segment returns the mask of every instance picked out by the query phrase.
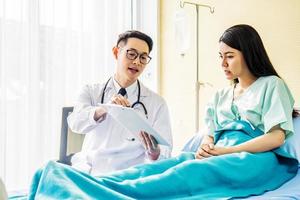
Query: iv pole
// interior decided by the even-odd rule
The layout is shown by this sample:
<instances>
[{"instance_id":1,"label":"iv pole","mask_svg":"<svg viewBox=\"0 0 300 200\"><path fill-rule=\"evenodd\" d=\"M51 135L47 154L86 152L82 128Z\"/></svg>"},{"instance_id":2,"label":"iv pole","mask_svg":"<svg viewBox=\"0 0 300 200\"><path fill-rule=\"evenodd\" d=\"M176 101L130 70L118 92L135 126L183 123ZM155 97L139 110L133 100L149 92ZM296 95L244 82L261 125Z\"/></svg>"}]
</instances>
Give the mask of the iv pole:
<instances>
[{"instance_id":1,"label":"iv pole","mask_svg":"<svg viewBox=\"0 0 300 200\"><path fill-rule=\"evenodd\" d=\"M205 7L210 9L210 13L213 14L214 12L214 7L212 7L208 5L195 3L182 0L180 2L180 7L183 8L184 8L185 4L189 4L195 6L196 10L196 45L197 43L196 50L196 59L197 57L196 64L196 82L195 86L196 94L196 103L195 122L195 128L196 133L198 132L199 128L199 90L201 85L205 85L207 83L200 82L199 79L199 7Z\"/></svg>"}]
</instances>

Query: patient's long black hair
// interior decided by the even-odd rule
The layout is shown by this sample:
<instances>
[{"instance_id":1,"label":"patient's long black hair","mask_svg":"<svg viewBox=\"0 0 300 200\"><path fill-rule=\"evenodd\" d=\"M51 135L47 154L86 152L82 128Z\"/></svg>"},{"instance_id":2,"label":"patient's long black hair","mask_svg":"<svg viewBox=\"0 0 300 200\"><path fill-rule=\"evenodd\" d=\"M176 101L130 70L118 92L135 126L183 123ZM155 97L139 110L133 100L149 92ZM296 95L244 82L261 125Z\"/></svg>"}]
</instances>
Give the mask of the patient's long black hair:
<instances>
[{"instance_id":1,"label":"patient's long black hair","mask_svg":"<svg viewBox=\"0 0 300 200\"><path fill-rule=\"evenodd\" d=\"M252 27L248 25L244 24L240 24L231 27L226 30L222 35L219 40L219 42L223 42L227 45L242 52L243 56L248 67L250 72L256 77L274 75L280 78L280 77L273 66L266 51L261 38L256 30ZM299 112L293 109L293 117L298 116ZM234 83L238 83L238 79L234 79Z\"/></svg>"},{"instance_id":2,"label":"patient's long black hair","mask_svg":"<svg viewBox=\"0 0 300 200\"><path fill-rule=\"evenodd\" d=\"M279 76L272 64L268 56L262 41L257 31L252 27L248 25L244 24L239 24L241 25L236 25L231 27L226 30L220 38L218 42L223 42L229 46L240 51L243 55L246 63L251 73L256 77L267 76L272 75Z\"/></svg>"}]
</instances>

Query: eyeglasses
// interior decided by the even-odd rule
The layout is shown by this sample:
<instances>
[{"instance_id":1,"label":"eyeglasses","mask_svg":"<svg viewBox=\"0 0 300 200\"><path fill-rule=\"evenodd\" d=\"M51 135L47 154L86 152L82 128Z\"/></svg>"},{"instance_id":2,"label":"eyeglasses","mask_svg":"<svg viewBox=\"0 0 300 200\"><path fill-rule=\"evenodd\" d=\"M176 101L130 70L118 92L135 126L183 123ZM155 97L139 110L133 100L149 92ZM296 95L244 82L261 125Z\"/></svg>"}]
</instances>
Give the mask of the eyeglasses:
<instances>
[{"instance_id":1,"label":"eyeglasses","mask_svg":"<svg viewBox=\"0 0 300 200\"><path fill-rule=\"evenodd\" d=\"M145 64L144 65L149 63L152 58L145 53L138 54L140 53L136 52L138 51L134 49L127 49L126 52L126 57L130 60L135 60L138 56L139 58L139 60L141 64Z\"/></svg>"}]
</instances>

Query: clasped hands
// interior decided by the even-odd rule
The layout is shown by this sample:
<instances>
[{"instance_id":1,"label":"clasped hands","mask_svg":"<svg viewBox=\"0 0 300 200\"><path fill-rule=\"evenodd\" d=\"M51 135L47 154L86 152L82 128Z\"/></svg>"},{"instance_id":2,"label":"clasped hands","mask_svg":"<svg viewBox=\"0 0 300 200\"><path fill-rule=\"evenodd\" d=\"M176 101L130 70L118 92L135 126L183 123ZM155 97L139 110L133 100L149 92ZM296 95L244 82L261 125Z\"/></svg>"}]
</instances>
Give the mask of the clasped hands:
<instances>
[{"instance_id":1,"label":"clasped hands","mask_svg":"<svg viewBox=\"0 0 300 200\"><path fill-rule=\"evenodd\" d=\"M198 159L203 159L208 158L212 156L217 156L225 154L233 153L231 147L223 147L215 146L213 142L204 142L203 144L202 142L198 149L196 153L195 154L195 158Z\"/></svg>"}]
</instances>

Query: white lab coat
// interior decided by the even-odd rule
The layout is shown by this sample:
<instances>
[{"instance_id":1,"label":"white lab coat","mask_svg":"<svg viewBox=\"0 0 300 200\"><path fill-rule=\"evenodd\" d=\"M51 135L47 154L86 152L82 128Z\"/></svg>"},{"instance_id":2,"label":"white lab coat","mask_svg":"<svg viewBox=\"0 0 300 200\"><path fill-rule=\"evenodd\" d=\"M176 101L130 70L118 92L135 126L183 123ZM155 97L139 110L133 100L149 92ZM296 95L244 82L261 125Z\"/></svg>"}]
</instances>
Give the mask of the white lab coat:
<instances>
[{"instance_id":1,"label":"white lab coat","mask_svg":"<svg viewBox=\"0 0 300 200\"><path fill-rule=\"evenodd\" d=\"M134 165L149 162L145 154L145 150L139 138L134 138L133 134L129 132L111 117L107 114L105 118L96 122L93 118L95 112L96 106L101 103L102 91L105 84L86 85L81 92L77 103L72 114L68 118L68 124L72 131L77 133L86 134L81 152L74 155L71 161L73 166L78 169L88 172L96 176L104 173L127 168ZM171 130L169 114L166 102L161 97L144 86L140 82L140 100L145 106L148 112L148 121L153 127L171 146L166 146L160 145L161 152L159 159L170 157L173 144ZM111 97L121 88L113 78L108 83L105 93L104 103L110 102ZM126 89L129 102L132 104L137 101L138 91L137 81ZM146 119L142 105L138 105L134 108Z\"/></svg>"}]
</instances>

